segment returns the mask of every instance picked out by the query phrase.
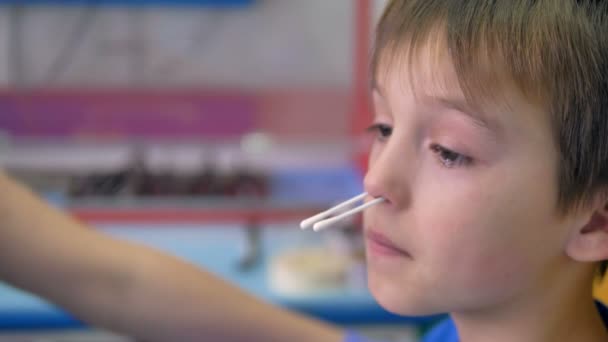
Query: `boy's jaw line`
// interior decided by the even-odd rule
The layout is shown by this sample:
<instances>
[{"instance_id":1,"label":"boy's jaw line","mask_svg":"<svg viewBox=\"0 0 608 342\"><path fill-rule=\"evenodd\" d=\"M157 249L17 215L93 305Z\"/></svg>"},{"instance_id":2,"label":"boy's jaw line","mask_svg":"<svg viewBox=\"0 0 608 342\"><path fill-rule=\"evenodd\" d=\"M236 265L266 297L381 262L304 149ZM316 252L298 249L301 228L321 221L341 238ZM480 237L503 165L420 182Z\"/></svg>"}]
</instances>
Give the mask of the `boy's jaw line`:
<instances>
[{"instance_id":1,"label":"boy's jaw line","mask_svg":"<svg viewBox=\"0 0 608 342\"><path fill-rule=\"evenodd\" d=\"M462 312L451 312L451 316L458 328L460 338L471 342L484 341L494 341L498 342L509 341L533 342L558 341L569 342L604 341L608 340L608 334L596 308L590 290L589 281L581 281L581 277L573 276L569 278L554 279L535 291L529 293L496 305L493 309ZM573 273L568 270L564 273Z\"/></svg>"}]
</instances>

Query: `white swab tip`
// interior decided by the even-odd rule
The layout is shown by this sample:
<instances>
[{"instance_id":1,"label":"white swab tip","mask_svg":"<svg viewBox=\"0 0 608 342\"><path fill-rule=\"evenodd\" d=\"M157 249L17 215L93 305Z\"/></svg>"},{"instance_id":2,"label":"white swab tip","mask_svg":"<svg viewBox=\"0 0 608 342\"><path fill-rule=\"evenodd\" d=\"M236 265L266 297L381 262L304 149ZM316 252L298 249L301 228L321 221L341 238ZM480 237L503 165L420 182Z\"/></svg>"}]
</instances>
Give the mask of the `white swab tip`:
<instances>
[{"instance_id":1,"label":"white swab tip","mask_svg":"<svg viewBox=\"0 0 608 342\"><path fill-rule=\"evenodd\" d=\"M365 192L333 207L325 211L304 220L300 224L300 228L304 230L311 227L315 231L319 231L330 226L336 222L361 211L371 206L384 201L384 198L379 197L374 199L346 212L345 212L333 217L327 218L341 209L347 207L353 203L364 199L368 194Z\"/></svg>"},{"instance_id":2,"label":"white swab tip","mask_svg":"<svg viewBox=\"0 0 608 342\"><path fill-rule=\"evenodd\" d=\"M301 220L300 227L302 229L307 229L313 226L315 223L320 221L320 218L317 217L321 216L319 214L309 218L302 221Z\"/></svg>"},{"instance_id":3,"label":"white swab tip","mask_svg":"<svg viewBox=\"0 0 608 342\"><path fill-rule=\"evenodd\" d=\"M318 232L324 229L330 225L326 223L328 222L326 221L322 221L313 225L313 230L316 232Z\"/></svg>"}]
</instances>

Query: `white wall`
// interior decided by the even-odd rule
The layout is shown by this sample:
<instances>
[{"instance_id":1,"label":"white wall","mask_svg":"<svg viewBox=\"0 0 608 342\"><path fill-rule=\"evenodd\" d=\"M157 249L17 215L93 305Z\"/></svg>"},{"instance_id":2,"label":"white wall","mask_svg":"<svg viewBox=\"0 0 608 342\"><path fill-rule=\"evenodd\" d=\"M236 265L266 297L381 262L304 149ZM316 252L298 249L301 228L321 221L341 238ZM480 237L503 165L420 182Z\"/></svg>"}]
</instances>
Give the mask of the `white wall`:
<instances>
[{"instance_id":1,"label":"white wall","mask_svg":"<svg viewBox=\"0 0 608 342\"><path fill-rule=\"evenodd\" d=\"M26 8L23 18L23 37L24 51L22 61L25 67L24 81L32 85L79 85L83 84L164 86L207 84L220 86L269 87L283 86L287 84L304 86L315 85L347 86L351 80L354 0L260 0L250 9L216 10L196 8L156 8L134 9L101 7L87 17L86 9L79 7L42 7ZM4 5L0 10L0 85L6 85L10 78L8 45L10 8ZM59 74L51 75L50 70L60 54L64 52L67 40L84 17L82 45L67 54L71 60ZM376 14L386 0L375 0L374 5Z\"/></svg>"},{"instance_id":2,"label":"white wall","mask_svg":"<svg viewBox=\"0 0 608 342\"><path fill-rule=\"evenodd\" d=\"M9 27L9 23L8 12L4 8L0 7L0 85L4 85L8 83L9 79L8 66L8 47Z\"/></svg>"}]
</instances>

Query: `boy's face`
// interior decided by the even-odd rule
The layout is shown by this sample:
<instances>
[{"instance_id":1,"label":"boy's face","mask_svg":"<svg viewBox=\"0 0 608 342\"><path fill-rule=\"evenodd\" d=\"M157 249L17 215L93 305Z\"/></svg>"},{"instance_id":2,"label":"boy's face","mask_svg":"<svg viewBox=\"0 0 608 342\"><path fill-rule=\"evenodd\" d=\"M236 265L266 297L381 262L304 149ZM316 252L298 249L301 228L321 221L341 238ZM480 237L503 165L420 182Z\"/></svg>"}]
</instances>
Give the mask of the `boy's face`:
<instances>
[{"instance_id":1,"label":"boy's face","mask_svg":"<svg viewBox=\"0 0 608 342\"><path fill-rule=\"evenodd\" d=\"M524 296L547 285L567 257L563 249L572 220L560 217L556 208L558 156L552 136L548 116L513 93L509 98L509 106L498 106L482 115L466 108L464 98L448 56L434 60L430 54L421 58L410 68L380 69L377 87L374 91L375 123L382 125L372 148L365 186L370 195L384 197L388 200L367 210L364 217L370 289L380 304L391 311L403 314L426 314L449 311L453 312L483 309Z\"/></svg>"}]
</instances>

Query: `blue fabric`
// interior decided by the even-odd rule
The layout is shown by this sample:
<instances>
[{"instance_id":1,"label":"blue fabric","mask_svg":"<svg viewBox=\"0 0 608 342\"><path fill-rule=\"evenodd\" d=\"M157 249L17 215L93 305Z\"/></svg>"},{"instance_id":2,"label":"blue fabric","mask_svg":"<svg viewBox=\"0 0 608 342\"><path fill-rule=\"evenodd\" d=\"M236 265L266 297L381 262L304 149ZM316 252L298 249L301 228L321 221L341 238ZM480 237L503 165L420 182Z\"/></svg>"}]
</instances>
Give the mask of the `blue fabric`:
<instances>
[{"instance_id":1,"label":"blue fabric","mask_svg":"<svg viewBox=\"0 0 608 342\"><path fill-rule=\"evenodd\" d=\"M373 341L368 339L352 331L347 331L344 340L344 342L375 342Z\"/></svg>"},{"instance_id":2,"label":"blue fabric","mask_svg":"<svg viewBox=\"0 0 608 342\"><path fill-rule=\"evenodd\" d=\"M459 339L456 327L453 321L448 318L437 325L423 338L422 342L459 342ZM596 302L599 313L606 327L608 328L608 308L600 302ZM347 332L344 342L371 342L352 332Z\"/></svg>"},{"instance_id":3,"label":"blue fabric","mask_svg":"<svg viewBox=\"0 0 608 342\"><path fill-rule=\"evenodd\" d=\"M452 320L448 318L438 324L423 338L422 342L459 342L456 326Z\"/></svg>"}]
</instances>

